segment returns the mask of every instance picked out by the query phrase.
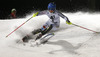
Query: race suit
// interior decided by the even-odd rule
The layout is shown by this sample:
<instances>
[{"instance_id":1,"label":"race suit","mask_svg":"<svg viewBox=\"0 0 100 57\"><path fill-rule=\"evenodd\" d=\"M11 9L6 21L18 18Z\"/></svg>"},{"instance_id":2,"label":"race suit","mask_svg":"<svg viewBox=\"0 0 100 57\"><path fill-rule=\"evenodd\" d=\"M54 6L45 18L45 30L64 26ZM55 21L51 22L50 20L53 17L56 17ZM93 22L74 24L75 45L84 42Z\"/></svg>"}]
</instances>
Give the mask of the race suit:
<instances>
[{"instance_id":1,"label":"race suit","mask_svg":"<svg viewBox=\"0 0 100 57\"><path fill-rule=\"evenodd\" d=\"M68 22L70 22L68 18L60 12L56 10L52 13L49 12L49 10L47 10L39 12L37 16L43 15L46 14L49 18L49 19L41 28L42 32L43 31L47 29L49 30L41 34L46 34L48 31L53 30L54 30L54 31L58 29L60 25L60 17L61 17L67 21Z\"/></svg>"}]
</instances>

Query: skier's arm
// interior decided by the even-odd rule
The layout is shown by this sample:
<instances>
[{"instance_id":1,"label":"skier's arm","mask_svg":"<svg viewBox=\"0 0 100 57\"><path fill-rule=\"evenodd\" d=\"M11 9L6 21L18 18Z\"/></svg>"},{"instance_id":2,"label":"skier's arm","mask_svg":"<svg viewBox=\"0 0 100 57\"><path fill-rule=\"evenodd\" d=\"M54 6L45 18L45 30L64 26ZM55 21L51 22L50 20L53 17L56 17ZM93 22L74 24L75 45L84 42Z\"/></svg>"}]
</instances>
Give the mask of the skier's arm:
<instances>
[{"instance_id":1,"label":"skier's arm","mask_svg":"<svg viewBox=\"0 0 100 57\"><path fill-rule=\"evenodd\" d=\"M66 16L61 13L62 12L57 11L58 15L64 19L65 19L67 24L71 25L72 24Z\"/></svg>"},{"instance_id":2,"label":"skier's arm","mask_svg":"<svg viewBox=\"0 0 100 57\"><path fill-rule=\"evenodd\" d=\"M47 13L47 11L45 9L44 11L40 11L37 16L43 15Z\"/></svg>"},{"instance_id":3,"label":"skier's arm","mask_svg":"<svg viewBox=\"0 0 100 57\"><path fill-rule=\"evenodd\" d=\"M42 15L46 14L47 11L45 10L46 11L35 12L37 13L33 14L33 17Z\"/></svg>"}]
</instances>

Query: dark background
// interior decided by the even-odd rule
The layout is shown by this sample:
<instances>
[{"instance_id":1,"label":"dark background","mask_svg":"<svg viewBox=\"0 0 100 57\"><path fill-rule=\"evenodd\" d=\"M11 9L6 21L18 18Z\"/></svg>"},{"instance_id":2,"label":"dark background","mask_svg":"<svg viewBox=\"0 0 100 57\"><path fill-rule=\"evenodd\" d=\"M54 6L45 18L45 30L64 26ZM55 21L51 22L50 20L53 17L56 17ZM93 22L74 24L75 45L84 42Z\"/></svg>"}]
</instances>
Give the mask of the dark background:
<instances>
[{"instance_id":1,"label":"dark background","mask_svg":"<svg viewBox=\"0 0 100 57\"><path fill-rule=\"evenodd\" d=\"M90 12L99 12L100 10L100 0L1 0L0 3L0 19L7 19L11 12L11 9L14 8L17 10L17 17L22 18L26 16L27 14L32 12L33 11L37 10L38 12L38 10L43 11L41 10L46 10L47 8L48 3L53 2L56 4L57 8L57 10L64 12L75 12L79 11Z\"/></svg>"}]
</instances>

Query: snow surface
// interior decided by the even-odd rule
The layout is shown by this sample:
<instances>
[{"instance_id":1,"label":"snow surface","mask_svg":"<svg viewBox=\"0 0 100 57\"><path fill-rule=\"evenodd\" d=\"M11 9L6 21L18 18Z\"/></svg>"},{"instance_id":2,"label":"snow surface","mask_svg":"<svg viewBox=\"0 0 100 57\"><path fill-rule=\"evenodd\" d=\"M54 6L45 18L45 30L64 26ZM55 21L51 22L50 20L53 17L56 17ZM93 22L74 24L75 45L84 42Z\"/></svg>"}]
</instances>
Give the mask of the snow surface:
<instances>
[{"instance_id":1,"label":"snow surface","mask_svg":"<svg viewBox=\"0 0 100 57\"><path fill-rule=\"evenodd\" d=\"M37 47L24 46L20 43L16 43L17 41L23 39L21 38L28 34L35 29L40 28L48 19L49 18L45 15L40 16L32 18L32 19L25 24L15 32L12 34L7 38L6 39L6 35L7 35L16 28L32 16L33 15L30 15L25 18L20 19L4 20L0 20L0 57L100 57L100 34L97 34L93 32L77 27L73 25L67 25L63 19L62 18L60 19L61 21L60 27L58 31L54 32L55 34L55 36L49 40L49 42L47 44L39 46L40 47L35 46ZM86 13L79 12L75 13L62 13L65 14L67 16L72 23L79 25L84 27L95 31L100 32L100 14L98 13ZM34 35L33 38L35 37Z\"/></svg>"}]
</instances>

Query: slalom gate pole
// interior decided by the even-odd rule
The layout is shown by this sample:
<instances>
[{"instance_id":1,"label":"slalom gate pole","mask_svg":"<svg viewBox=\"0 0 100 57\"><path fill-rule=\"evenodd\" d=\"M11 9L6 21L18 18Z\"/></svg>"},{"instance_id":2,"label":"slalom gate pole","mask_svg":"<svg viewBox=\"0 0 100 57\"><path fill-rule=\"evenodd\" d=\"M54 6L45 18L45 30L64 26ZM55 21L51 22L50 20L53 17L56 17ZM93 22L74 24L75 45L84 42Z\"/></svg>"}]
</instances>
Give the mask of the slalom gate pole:
<instances>
[{"instance_id":1,"label":"slalom gate pole","mask_svg":"<svg viewBox=\"0 0 100 57\"><path fill-rule=\"evenodd\" d=\"M97 33L99 32L86 28L78 25L72 23L72 25L85 29L89 31L91 31Z\"/></svg>"},{"instance_id":2,"label":"slalom gate pole","mask_svg":"<svg viewBox=\"0 0 100 57\"><path fill-rule=\"evenodd\" d=\"M27 20L23 23L10 33L5 37L8 37L10 35L23 25L31 19L33 18L33 16Z\"/></svg>"}]
</instances>

